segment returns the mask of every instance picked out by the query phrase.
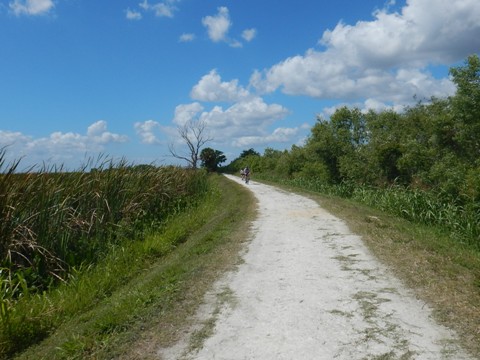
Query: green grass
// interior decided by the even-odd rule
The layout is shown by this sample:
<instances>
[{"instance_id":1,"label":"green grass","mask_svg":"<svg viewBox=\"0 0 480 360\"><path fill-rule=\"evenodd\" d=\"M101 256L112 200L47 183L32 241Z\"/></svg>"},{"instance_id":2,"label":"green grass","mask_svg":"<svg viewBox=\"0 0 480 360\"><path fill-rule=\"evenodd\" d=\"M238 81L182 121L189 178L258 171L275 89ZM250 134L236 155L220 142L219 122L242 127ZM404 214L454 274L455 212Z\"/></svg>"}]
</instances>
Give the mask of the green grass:
<instances>
[{"instance_id":1,"label":"green grass","mask_svg":"<svg viewBox=\"0 0 480 360\"><path fill-rule=\"evenodd\" d=\"M200 303L205 292L219 274L235 263L238 251L245 239L245 220L253 215L254 207L252 199L243 187L233 184L223 177L211 176L212 190L207 198L200 205L174 217L161 233L150 233L143 242L131 242L117 246L99 263L72 276L71 281L53 291L18 302L15 312L19 319L28 321L23 332L43 330L44 340L28 347L24 352L15 354L17 359L81 359L136 358L135 349L142 349L142 358L155 357L153 346L166 346L176 340L178 329L188 324L188 317L193 314ZM8 344L1 340L3 359L13 356L5 351ZM16 341L23 341L20 332ZM15 323L16 328L22 327L21 323Z\"/></svg>"},{"instance_id":2,"label":"green grass","mask_svg":"<svg viewBox=\"0 0 480 360\"><path fill-rule=\"evenodd\" d=\"M168 253L189 236L190 230L199 226L193 217L184 220L190 227L174 226L173 219L193 209L206 198L209 188L206 172L189 170L176 167L133 166L122 160L117 162L103 158L98 159L93 170L93 161L75 172L67 172L60 168L32 168L26 173L17 173L19 162L5 163L5 151L0 149L0 355L8 356L39 342L60 326L64 319L82 312L109 297L122 284L144 267L145 262ZM162 232L160 240L149 235L152 231ZM169 228L162 230L168 222Z\"/></svg>"}]
</instances>

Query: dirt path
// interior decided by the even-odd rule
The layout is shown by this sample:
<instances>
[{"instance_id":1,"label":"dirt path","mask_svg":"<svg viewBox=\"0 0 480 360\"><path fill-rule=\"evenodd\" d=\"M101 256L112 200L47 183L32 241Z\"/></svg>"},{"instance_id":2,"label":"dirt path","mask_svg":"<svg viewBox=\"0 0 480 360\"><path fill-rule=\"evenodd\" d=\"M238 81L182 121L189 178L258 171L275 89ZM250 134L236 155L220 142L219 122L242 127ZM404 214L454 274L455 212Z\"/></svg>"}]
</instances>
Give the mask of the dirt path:
<instances>
[{"instance_id":1,"label":"dirt path","mask_svg":"<svg viewBox=\"0 0 480 360\"><path fill-rule=\"evenodd\" d=\"M247 359L349 359L470 359L456 345L453 333L433 322L428 305L419 301L370 254L359 237L349 231L344 222L328 213L312 200L251 181L248 186L259 201L259 215L252 227L252 239L243 257L244 261L235 272L226 274L207 298L205 306L198 316L198 325L188 341L161 352L164 359L220 359L224 360ZM230 177L238 182L238 178Z\"/></svg>"}]
</instances>

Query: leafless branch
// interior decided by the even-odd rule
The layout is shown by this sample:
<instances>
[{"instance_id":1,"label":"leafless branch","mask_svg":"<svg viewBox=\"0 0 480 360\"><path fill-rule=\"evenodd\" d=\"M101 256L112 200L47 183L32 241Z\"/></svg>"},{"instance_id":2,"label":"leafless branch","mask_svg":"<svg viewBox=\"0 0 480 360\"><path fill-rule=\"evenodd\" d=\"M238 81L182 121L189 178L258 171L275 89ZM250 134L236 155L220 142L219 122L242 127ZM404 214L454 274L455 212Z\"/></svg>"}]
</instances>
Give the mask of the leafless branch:
<instances>
[{"instance_id":1,"label":"leafless branch","mask_svg":"<svg viewBox=\"0 0 480 360\"><path fill-rule=\"evenodd\" d=\"M199 153L202 146L206 143L214 139L206 135L206 123L201 120L189 120L185 125L178 127L178 133L182 139L185 144L187 145L188 151L186 155L183 155L177 152L173 144L169 145L169 151L172 156L178 159L184 160L188 163L191 168L197 168L198 161L199 157Z\"/></svg>"}]
</instances>

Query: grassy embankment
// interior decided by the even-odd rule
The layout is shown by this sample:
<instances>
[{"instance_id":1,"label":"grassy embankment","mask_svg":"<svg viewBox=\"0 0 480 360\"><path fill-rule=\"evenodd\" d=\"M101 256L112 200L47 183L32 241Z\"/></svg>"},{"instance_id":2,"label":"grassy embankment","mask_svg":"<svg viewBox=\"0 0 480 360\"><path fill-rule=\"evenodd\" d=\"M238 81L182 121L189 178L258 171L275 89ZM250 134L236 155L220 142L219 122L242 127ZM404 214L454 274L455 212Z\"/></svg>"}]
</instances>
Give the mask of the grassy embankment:
<instances>
[{"instance_id":1,"label":"grassy embankment","mask_svg":"<svg viewBox=\"0 0 480 360\"><path fill-rule=\"evenodd\" d=\"M141 216L120 218L120 222L106 221L106 227L122 231L101 232L109 244L99 247L94 243L85 243L89 237L82 236L86 255L99 254L96 259L89 258L89 265L67 266L68 257L59 258L62 253L53 245L50 249L36 240L37 231L26 232L31 237L18 244L18 229L23 229L40 212L30 211L22 221L10 215L10 228L16 225L16 231L10 231L3 221L2 246L8 250L2 255L18 255L24 247L37 257L28 258L29 252L23 252L25 262L13 262L15 257L4 257L2 272L2 309L0 344L0 358L41 359L109 358L129 352L142 335L154 328L150 344L165 345L174 340L176 328L184 324L217 274L233 263L243 237L240 227L245 225L244 219L253 213L253 202L245 202L245 190L220 177L191 176L178 169L166 169L172 177L162 175L161 189L143 186L152 174L154 184L159 180L157 169L147 169L147 173L135 174L139 171L121 167L87 175L83 173L69 174L35 174L16 176L12 171L1 178L3 189L20 184L24 186L41 183L51 184L64 177L71 181L49 193L48 199L68 188L70 195L83 186L85 181L93 185L108 184L110 192L115 189L120 190L111 198L98 201L108 211L102 216L98 207L91 207L89 212L92 223L84 228L92 235L93 228L106 217L121 214L133 206ZM68 196L59 203L49 203L45 222L51 227L57 225L55 215L80 220L74 206L87 199ZM121 209L117 214L112 211L114 198L124 198L131 186L121 187L119 181L129 182L133 176L136 186L144 190L132 196L134 200L118 204ZM63 276L65 281L53 286L47 287L36 264L44 265L47 275ZM8 215L16 210L13 205L4 205L15 196L21 196L20 192L4 191L2 197L4 214ZM192 185L208 191L197 198L187 190ZM149 200L152 196L151 190L160 190L164 203ZM173 193L167 193L168 184L175 188L175 194L193 198L192 202L181 196L170 201ZM54 272L55 268L45 266L55 261L63 266L62 271ZM113 175L113 181L97 183L95 178ZM76 244L64 232L61 244ZM161 216L154 218L145 209L157 210ZM66 255L81 253L61 247ZM59 230L57 226L51 233L57 235ZM100 190L92 193L101 197ZM18 207L26 205L13 201ZM146 219L150 226L142 226ZM32 205L38 205L38 201L32 200ZM185 182L179 181L183 174ZM123 226L131 220L130 226Z\"/></svg>"},{"instance_id":2,"label":"grassy embankment","mask_svg":"<svg viewBox=\"0 0 480 360\"><path fill-rule=\"evenodd\" d=\"M347 199L332 194L328 195L312 190L310 186L300 181L275 181L269 179L264 181L284 188L290 191L300 192L316 200L323 207L346 222L352 231L362 236L365 243L377 258L391 268L393 272L427 304L433 309L436 320L442 324L458 332L462 346L476 357L480 358L480 252L477 241L462 242L451 223L444 227L426 224L421 221L416 222L409 216L415 212L422 212L404 192L390 193L392 200L385 192L379 200L380 192L371 192L371 198L365 191L358 197ZM408 220L398 214L393 214L389 208L395 208L395 211L402 212L400 201L405 201L405 208L410 211ZM429 211L430 217L446 215ZM343 191L330 189L328 192ZM262 178L257 173L256 178ZM478 233L479 229L472 229Z\"/></svg>"}]
</instances>

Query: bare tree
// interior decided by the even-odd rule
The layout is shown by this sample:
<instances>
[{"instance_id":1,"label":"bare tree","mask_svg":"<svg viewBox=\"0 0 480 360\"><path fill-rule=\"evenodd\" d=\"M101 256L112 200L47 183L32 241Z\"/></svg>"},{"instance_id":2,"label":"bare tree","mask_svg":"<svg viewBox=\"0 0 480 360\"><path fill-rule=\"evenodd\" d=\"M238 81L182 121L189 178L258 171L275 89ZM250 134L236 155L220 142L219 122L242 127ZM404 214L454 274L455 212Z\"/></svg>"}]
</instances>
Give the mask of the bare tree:
<instances>
[{"instance_id":1,"label":"bare tree","mask_svg":"<svg viewBox=\"0 0 480 360\"><path fill-rule=\"evenodd\" d=\"M191 120L182 126L178 126L178 133L187 146L189 151L185 154L181 154L176 151L173 144L169 145L169 150L171 155L176 158L187 161L187 162L191 168L196 169L199 158L199 152L202 146L213 139L207 136L206 132L206 123L201 120Z\"/></svg>"}]
</instances>

